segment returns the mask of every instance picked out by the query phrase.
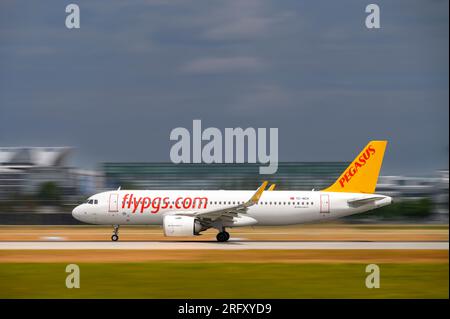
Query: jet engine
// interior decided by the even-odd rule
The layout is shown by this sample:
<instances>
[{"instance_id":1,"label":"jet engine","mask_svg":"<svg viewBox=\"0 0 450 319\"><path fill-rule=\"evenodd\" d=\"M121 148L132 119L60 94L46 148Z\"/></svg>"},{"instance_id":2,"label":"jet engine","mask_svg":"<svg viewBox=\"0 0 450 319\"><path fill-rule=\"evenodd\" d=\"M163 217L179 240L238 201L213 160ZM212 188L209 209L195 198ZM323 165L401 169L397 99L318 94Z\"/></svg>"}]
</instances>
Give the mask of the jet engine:
<instances>
[{"instance_id":1,"label":"jet engine","mask_svg":"<svg viewBox=\"0 0 450 319\"><path fill-rule=\"evenodd\" d=\"M199 235L200 232L208 228L203 227L199 221L199 220L194 217L186 216L170 215L166 215L163 220L163 224L164 232L165 236L190 236Z\"/></svg>"}]
</instances>

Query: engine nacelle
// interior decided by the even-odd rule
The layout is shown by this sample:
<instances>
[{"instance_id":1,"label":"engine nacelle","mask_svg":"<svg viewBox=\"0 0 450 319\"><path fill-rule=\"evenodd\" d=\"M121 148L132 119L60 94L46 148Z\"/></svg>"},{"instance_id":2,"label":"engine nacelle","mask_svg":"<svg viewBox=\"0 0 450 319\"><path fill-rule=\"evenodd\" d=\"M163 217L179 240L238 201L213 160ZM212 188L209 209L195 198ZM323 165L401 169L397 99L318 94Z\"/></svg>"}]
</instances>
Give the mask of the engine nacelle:
<instances>
[{"instance_id":1,"label":"engine nacelle","mask_svg":"<svg viewBox=\"0 0 450 319\"><path fill-rule=\"evenodd\" d=\"M201 231L206 229L200 223L195 217L185 216L172 215L168 215L163 218L163 224L164 232L165 236L191 236L198 235Z\"/></svg>"}]
</instances>

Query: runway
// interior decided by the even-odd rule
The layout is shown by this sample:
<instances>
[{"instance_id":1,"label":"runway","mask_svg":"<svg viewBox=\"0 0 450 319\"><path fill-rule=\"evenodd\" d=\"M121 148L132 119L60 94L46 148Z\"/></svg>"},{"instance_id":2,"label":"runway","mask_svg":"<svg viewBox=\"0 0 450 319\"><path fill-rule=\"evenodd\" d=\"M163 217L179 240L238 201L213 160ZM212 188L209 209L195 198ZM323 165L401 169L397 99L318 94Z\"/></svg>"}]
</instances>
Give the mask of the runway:
<instances>
[{"instance_id":1,"label":"runway","mask_svg":"<svg viewBox=\"0 0 450 319\"><path fill-rule=\"evenodd\" d=\"M251 241L234 239L226 243L191 241L178 242L170 241L137 241L107 242L100 241L90 242L82 241L58 242L38 241L28 242L20 241L0 242L0 250L449 250L449 242L367 242L335 241L331 242L317 241Z\"/></svg>"}]
</instances>

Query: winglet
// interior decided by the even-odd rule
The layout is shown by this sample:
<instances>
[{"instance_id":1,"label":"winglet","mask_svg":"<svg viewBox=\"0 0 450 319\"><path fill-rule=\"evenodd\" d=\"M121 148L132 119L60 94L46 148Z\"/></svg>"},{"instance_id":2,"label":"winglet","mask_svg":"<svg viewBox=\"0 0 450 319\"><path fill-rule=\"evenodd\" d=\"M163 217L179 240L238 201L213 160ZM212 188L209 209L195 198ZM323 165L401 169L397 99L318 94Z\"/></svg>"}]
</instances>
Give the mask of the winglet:
<instances>
[{"instance_id":1,"label":"winglet","mask_svg":"<svg viewBox=\"0 0 450 319\"><path fill-rule=\"evenodd\" d=\"M268 183L268 181L264 181L261 185L257 190L255 193L247 203L249 204L247 205L253 205L257 203L258 203L259 200L266 187Z\"/></svg>"},{"instance_id":2,"label":"winglet","mask_svg":"<svg viewBox=\"0 0 450 319\"><path fill-rule=\"evenodd\" d=\"M276 185L277 184L272 184L268 189L268 191L273 191L275 189Z\"/></svg>"}]
</instances>

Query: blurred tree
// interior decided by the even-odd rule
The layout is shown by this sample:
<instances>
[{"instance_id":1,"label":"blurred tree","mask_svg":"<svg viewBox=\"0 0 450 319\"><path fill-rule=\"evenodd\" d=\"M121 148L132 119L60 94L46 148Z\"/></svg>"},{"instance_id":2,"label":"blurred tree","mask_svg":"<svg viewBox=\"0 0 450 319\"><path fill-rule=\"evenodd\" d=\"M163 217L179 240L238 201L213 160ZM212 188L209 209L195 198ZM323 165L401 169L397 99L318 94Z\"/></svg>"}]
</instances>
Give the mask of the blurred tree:
<instances>
[{"instance_id":1,"label":"blurred tree","mask_svg":"<svg viewBox=\"0 0 450 319\"><path fill-rule=\"evenodd\" d=\"M61 198L61 192L58 186L55 182L48 181L41 184L40 185L37 194L37 198L42 204L49 205L58 205Z\"/></svg>"},{"instance_id":2,"label":"blurred tree","mask_svg":"<svg viewBox=\"0 0 450 319\"><path fill-rule=\"evenodd\" d=\"M139 189L133 182L129 181L126 181L122 182L120 186L122 190L134 190Z\"/></svg>"}]
</instances>

